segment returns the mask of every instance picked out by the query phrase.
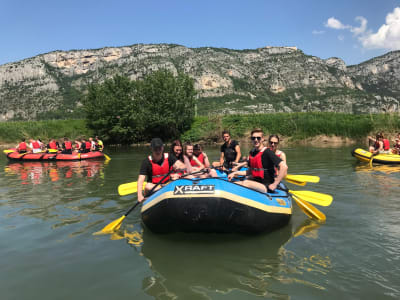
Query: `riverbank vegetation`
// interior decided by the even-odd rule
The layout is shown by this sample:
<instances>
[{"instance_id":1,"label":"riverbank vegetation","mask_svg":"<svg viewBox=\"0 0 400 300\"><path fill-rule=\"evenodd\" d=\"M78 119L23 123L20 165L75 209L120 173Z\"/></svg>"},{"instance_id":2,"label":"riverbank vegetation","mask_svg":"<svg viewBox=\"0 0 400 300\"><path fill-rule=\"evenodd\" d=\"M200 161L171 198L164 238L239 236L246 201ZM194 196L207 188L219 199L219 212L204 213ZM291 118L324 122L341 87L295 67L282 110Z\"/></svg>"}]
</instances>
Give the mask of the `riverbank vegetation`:
<instances>
[{"instance_id":1,"label":"riverbank vegetation","mask_svg":"<svg viewBox=\"0 0 400 300\"><path fill-rule=\"evenodd\" d=\"M336 136L359 140L377 132L381 131L388 135L393 135L400 131L400 116L396 114L369 114L359 115L336 113L280 113L274 114L232 115L225 116L195 117L190 128L180 135L181 140L200 141L207 143L220 142L222 129L229 129L234 138L246 138L253 127L260 127L265 130L266 134L275 133L289 138L294 142L322 135L329 136ZM51 138L61 138L65 136L74 139L81 136L92 136L97 133L88 128L84 120L54 120L56 121L0 122L0 143L16 143L22 138L40 138L45 141ZM150 141L151 135L139 141L145 143ZM157 135L168 141L169 139L162 135Z\"/></svg>"}]
</instances>

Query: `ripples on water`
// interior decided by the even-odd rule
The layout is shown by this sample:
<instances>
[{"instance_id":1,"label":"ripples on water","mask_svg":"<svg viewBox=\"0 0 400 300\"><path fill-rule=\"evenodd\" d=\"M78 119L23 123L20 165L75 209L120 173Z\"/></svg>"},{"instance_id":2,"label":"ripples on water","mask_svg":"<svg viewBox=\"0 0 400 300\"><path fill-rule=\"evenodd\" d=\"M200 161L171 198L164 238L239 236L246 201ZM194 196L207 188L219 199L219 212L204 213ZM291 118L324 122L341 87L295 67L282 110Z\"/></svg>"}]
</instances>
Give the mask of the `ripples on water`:
<instances>
[{"instance_id":1,"label":"ripples on water","mask_svg":"<svg viewBox=\"0 0 400 300\"><path fill-rule=\"evenodd\" d=\"M348 299L396 299L400 297L400 206L398 197L400 190L400 167L376 166L372 167L358 163L350 155L350 149L286 148L290 174L307 174L321 176L320 184L309 184L305 187L289 186L294 190L311 190L334 195L334 203L329 207L317 207L327 215L327 223L322 225L309 221L295 204L291 223L283 229L269 234L254 236L185 234L155 235L141 226L139 211L135 211L126 218L120 231L112 235L93 237L92 233L124 214L136 201L135 195L119 197L116 190L119 184L136 180L140 163L146 154L145 148L114 153L109 164L104 162L30 163L8 163L0 160L0 167L5 169L0 175L0 237L2 241L1 254L7 260L0 260L0 283L5 299L65 299L76 298L117 299L121 298L192 299L255 299L262 298L285 299L336 299L340 297ZM207 152L211 158L218 158L218 148ZM25 289L16 289L20 285L25 285Z\"/></svg>"}]
</instances>

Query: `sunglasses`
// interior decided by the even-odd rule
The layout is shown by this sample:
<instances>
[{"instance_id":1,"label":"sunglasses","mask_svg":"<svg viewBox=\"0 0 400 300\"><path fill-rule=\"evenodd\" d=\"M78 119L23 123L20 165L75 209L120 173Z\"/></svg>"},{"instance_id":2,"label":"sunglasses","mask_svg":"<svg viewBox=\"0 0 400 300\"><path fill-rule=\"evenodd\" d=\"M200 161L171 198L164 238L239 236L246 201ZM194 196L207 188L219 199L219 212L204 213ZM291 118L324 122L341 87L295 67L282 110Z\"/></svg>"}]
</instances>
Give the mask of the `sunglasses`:
<instances>
[{"instance_id":1,"label":"sunglasses","mask_svg":"<svg viewBox=\"0 0 400 300\"><path fill-rule=\"evenodd\" d=\"M256 137L252 136L251 139L253 141L257 140L260 141L261 141L262 137Z\"/></svg>"},{"instance_id":2,"label":"sunglasses","mask_svg":"<svg viewBox=\"0 0 400 300\"><path fill-rule=\"evenodd\" d=\"M275 142L269 141L270 144L274 144L278 145L279 143L280 142Z\"/></svg>"}]
</instances>

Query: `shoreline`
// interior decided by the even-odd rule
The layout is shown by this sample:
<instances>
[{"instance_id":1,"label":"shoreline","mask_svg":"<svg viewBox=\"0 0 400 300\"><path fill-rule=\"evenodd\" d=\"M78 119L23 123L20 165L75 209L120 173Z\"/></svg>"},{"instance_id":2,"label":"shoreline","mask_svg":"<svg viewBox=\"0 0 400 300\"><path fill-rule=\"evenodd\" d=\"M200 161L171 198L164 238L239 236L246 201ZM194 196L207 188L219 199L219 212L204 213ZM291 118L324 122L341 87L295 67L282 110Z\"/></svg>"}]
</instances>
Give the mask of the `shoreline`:
<instances>
[{"instance_id":1,"label":"shoreline","mask_svg":"<svg viewBox=\"0 0 400 300\"><path fill-rule=\"evenodd\" d=\"M312 137L301 140L291 141L291 137L280 136L280 146L285 147L295 145L307 146L311 146L316 148L321 147L319 148L331 147L335 148L339 147L355 145L357 143L361 143L362 141L358 139L353 139L346 137L334 136L321 135ZM12 148L14 148L18 142L10 143L0 142L0 149L2 150ZM198 143L202 145L220 145L224 142L222 140L215 143L204 143L204 141L200 141L192 142L193 144ZM241 138L235 139L233 136L232 139L237 140L241 144L251 144L248 139ZM149 146L149 143L145 143L141 144L133 144L128 147L132 147ZM111 147L118 147L118 145L108 145ZM366 141L366 145L369 143Z\"/></svg>"}]
</instances>

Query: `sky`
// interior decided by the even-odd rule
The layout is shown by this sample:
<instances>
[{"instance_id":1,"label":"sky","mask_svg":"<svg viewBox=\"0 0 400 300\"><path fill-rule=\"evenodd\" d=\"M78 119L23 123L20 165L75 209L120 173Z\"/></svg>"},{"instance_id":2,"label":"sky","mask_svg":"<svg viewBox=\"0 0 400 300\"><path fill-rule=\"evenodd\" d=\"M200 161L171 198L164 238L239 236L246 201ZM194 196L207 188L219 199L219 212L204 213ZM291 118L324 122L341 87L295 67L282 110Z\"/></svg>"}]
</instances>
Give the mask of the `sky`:
<instances>
[{"instance_id":1,"label":"sky","mask_svg":"<svg viewBox=\"0 0 400 300\"><path fill-rule=\"evenodd\" d=\"M48 0L0 0L0 65L16 61L57 50L98 49L96 48L125 46L141 43L172 43L194 48L207 46L235 49L254 49L267 46L295 46L306 54L322 58L337 57L343 59L347 65L353 65L394 50L400 50L400 0L246 0L197 0L141 0L116 0L112 1L94 0L70 0L66 1Z\"/></svg>"}]
</instances>

